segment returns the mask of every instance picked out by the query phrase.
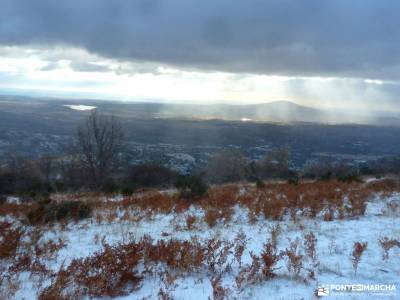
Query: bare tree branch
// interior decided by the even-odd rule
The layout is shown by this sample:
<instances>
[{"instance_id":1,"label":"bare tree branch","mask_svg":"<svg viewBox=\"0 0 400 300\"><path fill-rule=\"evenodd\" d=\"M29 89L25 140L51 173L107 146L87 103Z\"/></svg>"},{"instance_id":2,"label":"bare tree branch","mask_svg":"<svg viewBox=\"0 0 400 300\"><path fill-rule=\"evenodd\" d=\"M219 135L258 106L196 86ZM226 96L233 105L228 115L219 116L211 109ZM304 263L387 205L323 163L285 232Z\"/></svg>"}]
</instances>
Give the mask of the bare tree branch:
<instances>
[{"instance_id":1,"label":"bare tree branch","mask_svg":"<svg viewBox=\"0 0 400 300\"><path fill-rule=\"evenodd\" d=\"M118 160L118 155L123 147L123 131L120 122L113 116L106 116L98 113L97 110L93 110L91 114L83 125L78 128L77 139L81 162L88 174L91 184L96 187L100 187L116 168Z\"/></svg>"}]
</instances>

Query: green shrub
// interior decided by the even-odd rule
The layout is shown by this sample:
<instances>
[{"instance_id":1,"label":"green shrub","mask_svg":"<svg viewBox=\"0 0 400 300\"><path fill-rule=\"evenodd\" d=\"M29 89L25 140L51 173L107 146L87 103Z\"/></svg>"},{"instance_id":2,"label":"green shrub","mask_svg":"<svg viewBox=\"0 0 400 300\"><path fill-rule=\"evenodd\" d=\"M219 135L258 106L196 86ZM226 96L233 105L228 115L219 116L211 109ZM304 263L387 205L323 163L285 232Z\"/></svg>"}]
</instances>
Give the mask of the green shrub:
<instances>
[{"instance_id":1,"label":"green shrub","mask_svg":"<svg viewBox=\"0 0 400 300\"><path fill-rule=\"evenodd\" d=\"M201 177L197 176L179 176L176 181L174 186L178 189L179 189L181 197L187 199L192 199L203 196L207 191L208 187Z\"/></svg>"},{"instance_id":2,"label":"green shrub","mask_svg":"<svg viewBox=\"0 0 400 300\"><path fill-rule=\"evenodd\" d=\"M125 185L127 186L123 187L121 191L122 195L127 196L131 196L135 191L137 189L136 186L132 185Z\"/></svg>"},{"instance_id":3,"label":"green shrub","mask_svg":"<svg viewBox=\"0 0 400 300\"><path fill-rule=\"evenodd\" d=\"M105 182L102 188L102 190L103 192L111 194L118 193L120 189L118 185L112 180L107 180L109 181Z\"/></svg>"},{"instance_id":4,"label":"green shrub","mask_svg":"<svg viewBox=\"0 0 400 300\"><path fill-rule=\"evenodd\" d=\"M349 183L358 182L362 182L362 180L358 173L351 173L349 174L344 175L340 176L337 176L337 180L342 182Z\"/></svg>"},{"instance_id":5,"label":"green shrub","mask_svg":"<svg viewBox=\"0 0 400 300\"><path fill-rule=\"evenodd\" d=\"M177 173L174 171L169 169L164 166L155 164L143 164L139 165L133 166L128 170L126 181L128 184L132 182L139 186L144 187L164 187L172 185L176 179Z\"/></svg>"},{"instance_id":6,"label":"green shrub","mask_svg":"<svg viewBox=\"0 0 400 300\"><path fill-rule=\"evenodd\" d=\"M256 181L256 188L261 189L265 187L265 184L262 180L258 179Z\"/></svg>"},{"instance_id":7,"label":"green shrub","mask_svg":"<svg viewBox=\"0 0 400 300\"><path fill-rule=\"evenodd\" d=\"M288 179L288 184L297 185L299 184L299 180L300 180L298 176L293 176Z\"/></svg>"},{"instance_id":8,"label":"green shrub","mask_svg":"<svg viewBox=\"0 0 400 300\"><path fill-rule=\"evenodd\" d=\"M319 179L322 181L328 181L332 179L333 179L333 175L334 175L332 171L328 171L326 172L322 175L321 175Z\"/></svg>"}]
</instances>

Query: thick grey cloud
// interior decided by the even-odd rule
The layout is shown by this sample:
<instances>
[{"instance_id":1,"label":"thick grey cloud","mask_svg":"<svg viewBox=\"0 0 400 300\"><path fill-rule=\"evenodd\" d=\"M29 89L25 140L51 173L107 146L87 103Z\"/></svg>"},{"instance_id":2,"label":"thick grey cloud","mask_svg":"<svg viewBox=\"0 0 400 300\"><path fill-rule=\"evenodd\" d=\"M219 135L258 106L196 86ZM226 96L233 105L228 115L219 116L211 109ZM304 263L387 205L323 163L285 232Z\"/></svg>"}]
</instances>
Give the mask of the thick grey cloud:
<instances>
[{"instance_id":1,"label":"thick grey cloud","mask_svg":"<svg viewBox=\"0 0 400 300\"><path fill-rule=\"evenodd\" d=\"M71 62L70 64L70 68L78 72L110 72L111 70L109 66L101 65L90 63L75 62Z\"/></svg>"},{"instance_id":2,"label":"thick grey cloud","mask_svg":"<svg viewBox=\"0 0 400 300\"><path fill-rule=\"evenodd\" d=\"M159 62L194 68L255 73L312 76L343 76L400 80L400 74L400 1L396 0L251 0L130 0L71 0L65 1L43 0L2 0L0 10L0 45L65 45L84 48L91 52L107 57L124 60Z\"/></svg>"}]
</instances>

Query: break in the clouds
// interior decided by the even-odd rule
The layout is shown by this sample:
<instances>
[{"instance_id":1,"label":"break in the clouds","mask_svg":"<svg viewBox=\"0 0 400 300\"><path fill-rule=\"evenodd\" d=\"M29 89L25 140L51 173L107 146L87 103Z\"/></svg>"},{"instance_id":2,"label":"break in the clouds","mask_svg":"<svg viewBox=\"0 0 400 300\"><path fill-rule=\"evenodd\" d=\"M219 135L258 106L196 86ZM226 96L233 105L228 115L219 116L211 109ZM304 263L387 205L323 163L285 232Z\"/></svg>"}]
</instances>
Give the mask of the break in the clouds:
<instances>
[{"instance_id":1,"label":"break in the clouds","mask_svg":"<svg viewBox=\"0 0 400 300\"><path fill-rule=\"evenodd\" d=\"M65 1L43 0L2 0L0 11L0 50L7 54L1 56L0 75L4 80L1 86L20 86L69 90L78 89L97 92L122 90L132 96L156 98L161 96L173 99L196 99L203 96L205 100L234 100L238 98L259 101L288 97L299 102L325 101L329 102L363 101L368 104L382 101L390 105L396 104L400 77L400 2L396 0L301 0L234 0L195 1L191 0L71 0ZM30 66L16 66L31 57ZM167 89L172 87L180 89L179 93Z\"/></svg>"}]
</instances>

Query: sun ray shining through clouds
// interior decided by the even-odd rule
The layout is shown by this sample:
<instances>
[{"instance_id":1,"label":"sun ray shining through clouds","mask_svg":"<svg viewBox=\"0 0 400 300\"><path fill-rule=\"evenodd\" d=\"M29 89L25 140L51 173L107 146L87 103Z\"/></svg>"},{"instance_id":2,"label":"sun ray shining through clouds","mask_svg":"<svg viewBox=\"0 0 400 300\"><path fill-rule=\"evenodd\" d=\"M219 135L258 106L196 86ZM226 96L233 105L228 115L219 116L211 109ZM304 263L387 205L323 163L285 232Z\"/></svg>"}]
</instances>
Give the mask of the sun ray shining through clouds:
<instances>
[{"instance_id":1,"label":"sun ray shining through clouds","mask_svg":"<svg viewBox=\"0 0 400 300\"><path fill-rule=\"evenodd\" d=\"M31 90L43 91L49 95L60 95L103 99L197 103L222 103L247 104L268 102L278 100L291 100L298 103L324 108L353 108L357 106L360 110L377 109L389 110L397 109L396 102L400 88L396 81L356 78L288 76L225 72L178 67L160 63L124 61L102 57L88 52L82 49L65 47L44 48L18 47L0 47L0 70L0 89L17 89L23 94Z\"/></svg>"}]
</instances>

